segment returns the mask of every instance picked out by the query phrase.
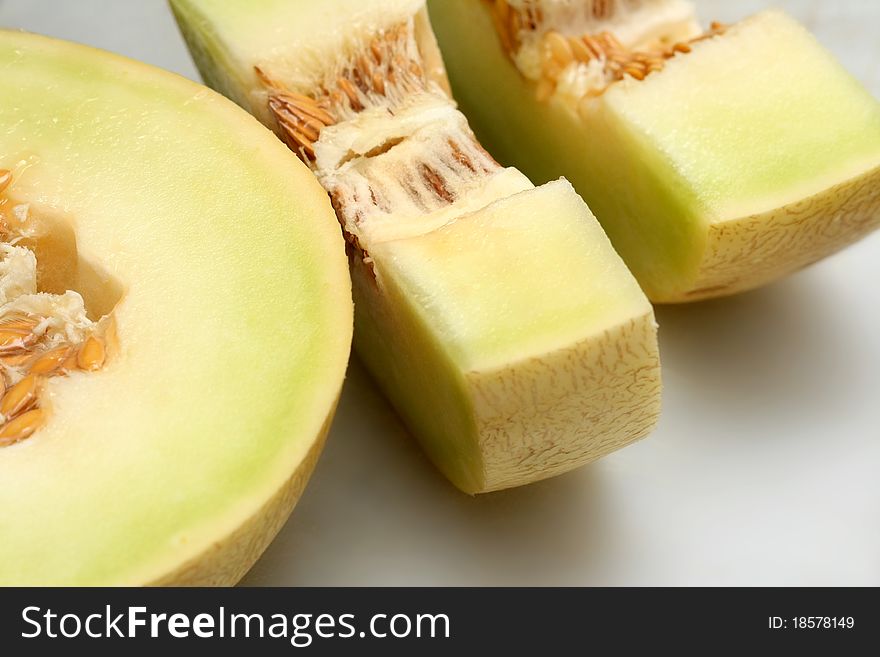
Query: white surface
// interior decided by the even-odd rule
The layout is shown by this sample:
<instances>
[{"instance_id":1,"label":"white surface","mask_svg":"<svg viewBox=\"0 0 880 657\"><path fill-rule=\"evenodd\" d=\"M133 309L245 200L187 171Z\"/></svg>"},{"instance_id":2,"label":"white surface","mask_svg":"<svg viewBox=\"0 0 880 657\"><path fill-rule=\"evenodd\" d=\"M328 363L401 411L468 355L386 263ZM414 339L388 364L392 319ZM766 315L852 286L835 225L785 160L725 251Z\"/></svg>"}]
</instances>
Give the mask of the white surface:
<instances>
[{"instance_id":1,"label":"white surface","mask_svg":"<svg viewBox=\"0 0 880 657\"><path fill-rule=\"evenodd\" d=\"M783 283L732 299L658 311L665 378L665 410L658 430L647 440L572 474L525 488L472 499L458 493L433 471L355 360L325 454L294 516L246 580L251 585L401 584L480 585L829 584L880 585L880 282L880 233ZM196 73L162 0L0 0L0 26L24 28L108 48L196 78ZM880 4L874 0L811 2L778 2L810 25L852 71L880 97ZM762 2L702 2L702 17L732 20L766 5Z\"/></svg>"}]
</instances>

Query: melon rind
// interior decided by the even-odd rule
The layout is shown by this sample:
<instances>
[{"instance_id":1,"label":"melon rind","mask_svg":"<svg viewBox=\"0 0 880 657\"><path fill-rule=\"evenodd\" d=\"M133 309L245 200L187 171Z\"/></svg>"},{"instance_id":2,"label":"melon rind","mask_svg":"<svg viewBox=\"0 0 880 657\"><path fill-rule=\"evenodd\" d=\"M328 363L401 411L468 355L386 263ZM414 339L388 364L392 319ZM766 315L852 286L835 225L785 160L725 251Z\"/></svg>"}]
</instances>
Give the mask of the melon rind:
<instances>
[{"instance_id":1,"label":"melon rind","mask_svg":"<svg viewBox=\"0 0 880 657\"><path fill-rule=\"evenodd\" d=\"M730 28L725 35L694 44L691 55L679 55L641 82L629 79L614 85L585 113L556 97L542 104L535 99L535 83L524 78L502 49L487 3L481 0L431 0L432 19L444 53L456 97L480 139L502 163L516 166L538 182L566 175L586 200L653 302L679 302L727 295L761 286L839 250L880 227L876 186L880 155L880 105L801 26L780 11L765 11Z\"/></svg>"},{"instance_id":2,"label":"melon rind","mask_svg":"<svg viewBox=\"0 0 880 657\"><path fill-rule=\"evenodd\" d=\"M880 227L880 166L806 198L763 213L710 224L705 254L696 281L687 292L668 297L665 301L693 301L746 291L771 282L814 263L855 242Z\"/></svg>"}]
</instances>

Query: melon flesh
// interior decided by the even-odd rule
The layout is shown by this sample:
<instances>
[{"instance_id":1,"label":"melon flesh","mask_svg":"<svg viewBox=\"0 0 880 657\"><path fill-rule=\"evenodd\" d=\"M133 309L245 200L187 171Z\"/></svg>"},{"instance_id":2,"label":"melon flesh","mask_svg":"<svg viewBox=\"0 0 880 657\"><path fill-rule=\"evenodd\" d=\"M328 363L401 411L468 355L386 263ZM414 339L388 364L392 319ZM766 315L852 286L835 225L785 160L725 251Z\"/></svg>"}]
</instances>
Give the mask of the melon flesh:
<instances>
[{"instance_id":1,"label":"melon flesh","mask_svg":"<svg viewBox=\"0 0 880 657\"><path fill-rule=\"evenodd\" d=\"M654 319L643 293L614 253L597 222L567 181L558 181L505 198L420 236L388 241L376 245L371 253L381 266L381 289L356 267L355 298L363 301L356 315L356 348L440 469L462 489L471 492L504 488L523 483L524 474L545 477L564 472L585 460L601 457L646 434L656 421L658 385Z\"/></svg>"},{"instance_id":2,"label":"melon flesh","mask_svg":"<svg viewBox=\"0 0 880 657\"><path fill-rule=\"evenodd\" d=\"M0 166L16 174L8 193L53 231L56 240L37 238L38 280L81 293L89 313L111 313L116 322L117 348L101 371L53 378L47 384L48 423L29 438L0 450L0 534L3 546L1 585L232 584L243 575L282 525L305 484L319 452L340 391L349 349L353 312L344 249L326 195L308 171L267 130L223 97L174 75L100 51L25 33L0 32L0 54L9 91L0 101Z\"/></svg>"},{"instance_id":3,"label":"melon flesh","mask_svg":"<svg viewBox=\"0 0 880 657\"><path fill-rule=\"evenodd\" d=\"M628 76L591 102L573 103L560 93L543 102L536 99L536 82L525 76L502 48L488 2L481 0L443 0L431 2L432 18L444 51L455 94L482 141L502 162L514 164L536 181L567 175L595 212L612 241L653 301L687 301L739 292L762 285L835 252L880 226L880 105L798 24L780 11L765 11L728 28L724 34L692 44L690 53L675 55L663 68L640 81ZM579 0L547 0L546 5L587 5Z\"/></svg>"},{"instance_id":4,"label":"melon flesh","mask_svg":"<svg viewBox=\"0 0 880 657\"><path fill-rule=\"evenodd\" d=\"M355 301L355 346L359 355L438 468L463 492L478 493L524 484L569 470L643 437L657 421L660 388L655 321L649 302L610 244L594 217L567 181L559 180L537 188L518 170L498 166L476 143L468 125L445 94L446 79L422 1L336 0L332 2L173 0L172 6L204 79L240 102L285 138L285 132L267 108L268 91L255 73L255 67L296 94L318 98L364 54L371 56L367 44L404 26L415 35L408 52L416 51L425 78L403 92L360 92L361 109L330 107L343 117L323 127L313 146L312 169L332 195L349 242ZM434 174L434 185L418 179L426 164Z\"/></svg>"}]
</instances>

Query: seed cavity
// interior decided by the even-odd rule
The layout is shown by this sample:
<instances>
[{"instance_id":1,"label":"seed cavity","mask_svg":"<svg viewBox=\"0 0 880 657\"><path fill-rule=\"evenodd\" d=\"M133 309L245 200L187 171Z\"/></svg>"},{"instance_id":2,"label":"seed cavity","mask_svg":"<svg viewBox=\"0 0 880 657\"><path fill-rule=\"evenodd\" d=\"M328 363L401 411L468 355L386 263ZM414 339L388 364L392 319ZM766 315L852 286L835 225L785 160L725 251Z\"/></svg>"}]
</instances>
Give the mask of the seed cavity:
<instances>
[{"instance_id":1,"label":"seed cavity","mask_svg":"<svg viewBox=\"0 0 880 657\"><path fill-rule=\"evenodd\" d=\"M267 104L282 139L314 172L329 194L346 237L350 254L357 254L372 268L368 252L370 227L387 220L390 215L415 219L453 204L470 188L502 169L477 142L465 119L439 85L427 75L416 33L414 18L365 36L336 62L329 62L323 76L309 88L293 88L271 73L268 64L256 68L256 75L267 95Z\"/></svg>"},{"instance_id":2,"label":"seed cavity","mask_svg":"<svg viewBox=\"0 0 880 657\"><path fill-rule=\"evenodd\" d=\"M490 4L495 25L503 48L515 63L519 62L518 54L526 43L538 45L540 63L539 72L534 77L536 98L541 102L547 102L564 84L568 94L574 96L574 102L588 108L591 100L601 95L615 84L625 79L644 80L652 74L663 70L667 62L676 56L691 53L693 44L725 33L727 26L714 21L708 31L686 40L667 43L668 39L659 39L648 47L624 45L612 31L605 30L577 35L565 35L561 30L545 24L541 0L522 0L514 5L506 0L482 0ZM569 4L582 6L594 23L608 22L622 7L616 0L575 0Z\"/></svg>"},{"instance_id":3,"label":"seed cavity","mask_svg":"<svg viewBox=\"0 0 880 657\"><path fill-rule=\"evenodd\" d=\"M110 318L94 323L86 317L82 299L75 291L59 295L37 292L36 287L36 258L31 251L19 246L27 220L28 207L21 204L16 205L8 195L14 176L10 169L0 169L0 447L7 447L31 437L49 418L43 398L47 380L76 371L94 372L102 367L106 359L106 331L110 325Z\"/></svg>"}]
</instances>

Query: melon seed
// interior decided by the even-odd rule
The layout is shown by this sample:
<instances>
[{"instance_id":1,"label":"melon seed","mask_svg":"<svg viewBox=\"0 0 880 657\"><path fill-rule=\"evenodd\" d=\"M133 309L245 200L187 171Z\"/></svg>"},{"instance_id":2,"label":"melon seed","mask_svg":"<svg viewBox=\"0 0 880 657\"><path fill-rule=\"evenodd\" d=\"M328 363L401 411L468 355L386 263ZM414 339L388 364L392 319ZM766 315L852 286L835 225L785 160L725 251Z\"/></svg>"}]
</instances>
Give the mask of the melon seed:
<instances>
[{"instance_id":1,"label":"melon seed","mask_svg":"<svg viewBox=\"0 0 880 657\"><path fill-rule=\"evenodd\" d=\"M38 357L30 368L31 374L48 374L60 368L69 356L72 350L67 346L63 346L51 350Z\"/></svg>"},{"instance_id":2,"label":"melon seed","mask_svg":"<svg viewBox=\"0 0 880 657\"><path fill-rule=\"evenodd\" d=\"M82 370L89 371L94 371L101 368L105 359L105 349L103 344L99 339L94 336L89 336L80 348L77 357L77 364Z\"/></svg>"},{"instance_id":3,"label":"melon seed","mask_svg":"<svg viewBox=\"0 0 880 657\"><path fill-rule=\"evenodd\" d=\"M0 447L2 447L10 445L30 437L45 421L45 412L41 409L34 409L23 414L0 427Z\"/></svg>"},{"instance_id":4,"label":"melon seed","mask_svg":"<svg viewBox=\"0 0 880 657\"><path fill-rule=\"evenodd\" d=\"M30 374L24 378L8 390L0 403L0 414L7 419L14 417L31 406L36 401L38 385L37 375Z\"/></svg>"}]
</instances>

